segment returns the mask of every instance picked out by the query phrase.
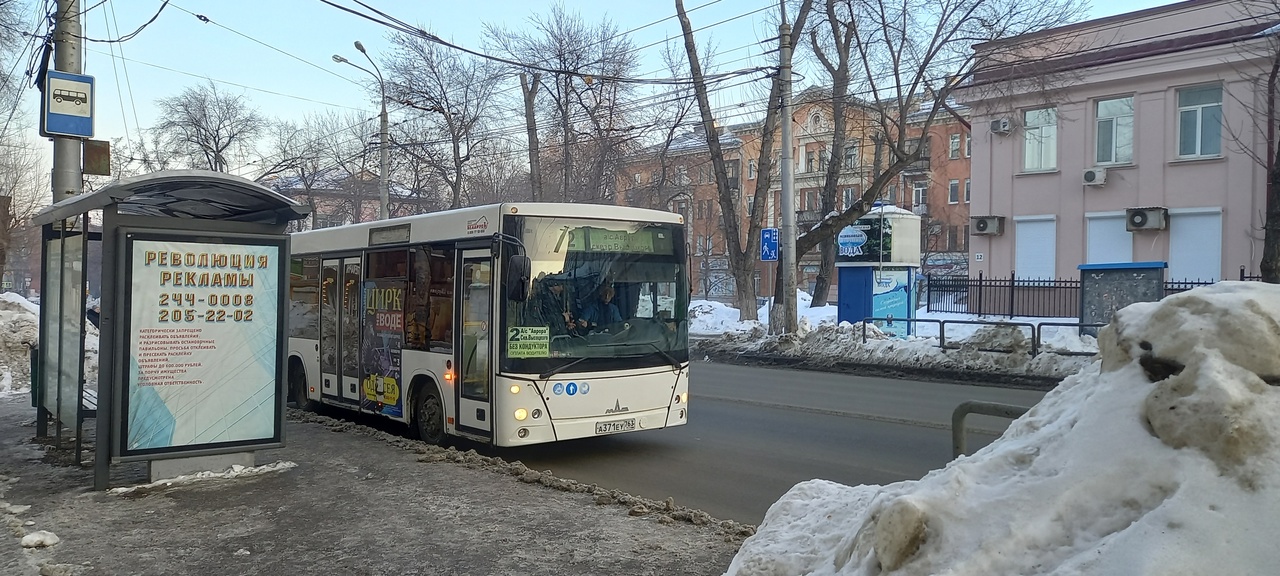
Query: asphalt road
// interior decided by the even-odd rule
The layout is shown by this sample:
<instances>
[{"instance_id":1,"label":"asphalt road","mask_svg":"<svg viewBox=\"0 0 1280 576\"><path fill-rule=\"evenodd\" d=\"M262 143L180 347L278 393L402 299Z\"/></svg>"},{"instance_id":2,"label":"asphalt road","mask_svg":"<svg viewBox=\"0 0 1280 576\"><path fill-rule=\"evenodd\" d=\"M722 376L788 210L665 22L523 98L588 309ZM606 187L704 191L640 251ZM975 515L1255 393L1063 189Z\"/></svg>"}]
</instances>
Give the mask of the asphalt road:
<instances>
[{"instance_id":1,"label":"asphalt road","mask_svg":"<svg viewBox=\"0 0 1280 576\"><path fill-rule=\"evenodd\" d=\"M917 478L951 460L950 414L961 401L978 400L1029 406L1039 401L1044 392L1024 390L878 378L794 370L697 363L693 368L689 425L677 428L492 452L508 460L517 459L534 469L653 499L673 497L678 504L705 511L715 517L758 525L770 505L799 481L820 478L851 485L882 484ZM986 430L968 434L970 451L988 444L1009 422L998 418L970 416L970 429Z\"/></svg>"}]
</instances>

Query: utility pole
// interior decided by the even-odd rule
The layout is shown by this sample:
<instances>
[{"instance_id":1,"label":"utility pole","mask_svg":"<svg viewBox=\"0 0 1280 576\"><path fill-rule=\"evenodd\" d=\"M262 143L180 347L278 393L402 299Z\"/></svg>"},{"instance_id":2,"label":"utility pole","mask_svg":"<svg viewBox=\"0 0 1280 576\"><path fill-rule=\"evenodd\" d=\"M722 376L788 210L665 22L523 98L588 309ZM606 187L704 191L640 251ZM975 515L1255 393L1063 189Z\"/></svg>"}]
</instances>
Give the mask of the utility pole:
<instances>
[{"instance_id":1,"label":"utility pole","mask_svg":"<svg viewBox=\"0 0 1280 576\"><path fill-rule=\"evenodd\" d=\"M54 70L77 74L82 74L80 9L79 0L57 0L57 10L54 37ZM55 203L83 192L83 177L81 165L82 153L82 142L79 138L53 136L52 179L52 199Z\"/></svg>"},{"instance_id":2,"label":"utility pole","mask_svg":"<svg viewBox=\"0 0 1280 576\"><path fill-rule=\"evenodd\" d=\"M782 22L779 27L780 51L779 79L782 85L780 102L781 106L781 213L779 268L783 278L783 292L780 303L782 307L783 333L795 333L798 328L797 295L796 214L794 204L794 171L792 153L791 79L792 63L791 28L786 17L785 0L780 0ZM779 301L775 294L775 305Z\"/></svg>"}]
</instances>

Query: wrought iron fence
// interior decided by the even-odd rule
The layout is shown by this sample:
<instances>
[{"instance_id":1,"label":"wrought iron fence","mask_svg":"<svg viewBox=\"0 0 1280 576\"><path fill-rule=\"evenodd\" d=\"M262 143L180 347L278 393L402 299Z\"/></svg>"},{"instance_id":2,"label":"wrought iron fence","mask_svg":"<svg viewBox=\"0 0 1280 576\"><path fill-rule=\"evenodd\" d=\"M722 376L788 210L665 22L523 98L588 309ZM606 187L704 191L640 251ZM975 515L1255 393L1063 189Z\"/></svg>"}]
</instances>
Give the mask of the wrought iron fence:
<instances>
[{"instance_id":1,"label":"wrought iron fence","mask_svg":"<svg viewBox=\"0 0 1280 576\"><path fill-rule=\"evenodd\" d=\"M987 278L980 270L976 278L964 276L925 276L923 291L927 311L934 312L1002 316L1076 318L1080 315L1081 281L1077 279L1019 279L1013 271L1008 278ZM1213 280L1166 281L1164 291L1166 296L1217 282ZM1260 277L1247 275L1241 266L1239 280L1244 281L1258 281Z\"/></svg>"}]
</instances>

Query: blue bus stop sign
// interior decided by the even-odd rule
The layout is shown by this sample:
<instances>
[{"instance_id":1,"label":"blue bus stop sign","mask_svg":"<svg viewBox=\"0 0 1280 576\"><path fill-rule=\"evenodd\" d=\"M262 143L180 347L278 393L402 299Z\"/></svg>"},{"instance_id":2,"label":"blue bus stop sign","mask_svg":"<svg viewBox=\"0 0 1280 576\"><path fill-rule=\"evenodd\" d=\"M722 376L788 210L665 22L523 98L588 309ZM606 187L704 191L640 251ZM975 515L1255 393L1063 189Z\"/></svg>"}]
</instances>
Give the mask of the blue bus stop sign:
<instances>
[{"instance_id":1,"label":"blue bus stop sign","mask_svg":"<svg viewBox=\"0 0 1280 576\"><path fill-rule=\"evenodd\" d=\"M92 76L49 70L46 74L43 98L41 102L41 118L40 135L45 136L63 136L77 138L93 138L94 80Z\"/></svg>"},{"instance_id":2,"label":"blue bus stop sign","mask_svg":"<svg viewBox=\"0 0 1280 576\"><path fill-rule=\"evenodd\" d=\"M779 247L779 229L775 228L765 228L761 230L761 245L760 260L763 262L769 262L778 261Z\"/></svg>"}]
</instances>

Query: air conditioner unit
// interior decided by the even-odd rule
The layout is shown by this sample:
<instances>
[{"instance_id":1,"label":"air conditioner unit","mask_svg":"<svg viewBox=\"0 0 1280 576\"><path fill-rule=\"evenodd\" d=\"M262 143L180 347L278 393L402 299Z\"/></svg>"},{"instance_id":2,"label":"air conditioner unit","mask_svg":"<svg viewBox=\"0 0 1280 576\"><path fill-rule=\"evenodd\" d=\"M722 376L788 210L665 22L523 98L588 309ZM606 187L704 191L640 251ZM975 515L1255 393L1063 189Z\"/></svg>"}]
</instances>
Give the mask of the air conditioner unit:
<instances>
[{"instance_id":1,"label":"air conditioner unit","mask_svg":"<svg viewBox=\"0 0 1280 576\"><path fill-rule=\"evenodd\" d=\"M1083 175L1083 184L1087 186L1097 186L1105 184L1106 178L1106 168L1093 168L1084 170Z\"/></svg>"},{"instance_id":2,"label":"air conditioner unit","mask_svg":"<svg viewBox=\"0 0 1280 576\"><path fill-rule=\"evenodd\" d=\"M1011 123L1008 118L998 118L1000 119L993 120L990 125L990 130L992 133L1005 135L1010 133L1012 129Z\"/></svg>"},{"instance_id":3,"label":"air conditioner unit","mask_svg":"<svg viewBox=\"0 0 1280 576\"><path fill-rule=\"evenodd\" d=\"M1161 207L1144 207L1142 208L1128 208L1126 211L1126 229L1130 231L1153 230L1165 230L1168 226L1168 212L1167 208Z\"/></svg>"},{"instance_id":4,"label":"air conditioner unit","mask_svg":"<svg viewBox=\"0 0 1280 576\"><path fill-rule=\"evenodd\" d=\"M912 207L912 212L917 215L923 216L928 215L929 212L927 204L917 204Z\"/></svg>"},{"instance_id":5,"label":"air conditioner unit","mask_svg":"<svg viewBox=\"0 0 1280 576\"><path fill-rule=\"evenodd\" d=\"M970 231L971 235L1001 235L1003 231L1004 216L975 216L971 218Z\"/></svg>"}]
</instances>

